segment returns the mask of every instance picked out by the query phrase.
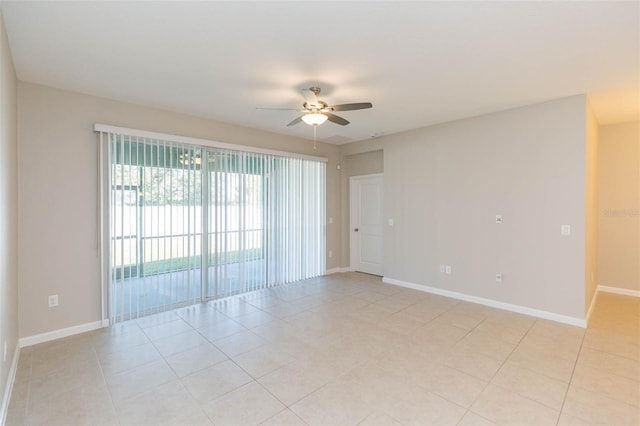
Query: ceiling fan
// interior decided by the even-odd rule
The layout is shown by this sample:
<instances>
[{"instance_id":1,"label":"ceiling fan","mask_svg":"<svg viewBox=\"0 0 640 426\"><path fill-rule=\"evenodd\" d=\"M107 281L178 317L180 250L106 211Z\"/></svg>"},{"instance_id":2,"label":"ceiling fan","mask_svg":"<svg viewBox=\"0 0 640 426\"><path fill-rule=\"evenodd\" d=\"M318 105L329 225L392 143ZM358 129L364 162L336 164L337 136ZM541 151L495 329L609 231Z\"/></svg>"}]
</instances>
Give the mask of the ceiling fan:
<instances>
[{"instance_id":1,"label":"ceiling fan","mask_svg":"<svg viewBox=\"0 0 640 426\"><path fill-rule=\"evenodd\" d=\"M308 89L302 89L302 93L304 97L305 101L302 106L302 109L284 108L258 108L261 109L287 110L303 112L304 114L291 121L287 126L293 126L301 122L301 121L312 126L317 126L327 121L344 126L349 124L349 121L332 113L335 111L348 111L372 108L372 103L367 102L343 104L330 106L325 102L318 99L321 89L315 86Z\"/></svg>"}]
</instances>

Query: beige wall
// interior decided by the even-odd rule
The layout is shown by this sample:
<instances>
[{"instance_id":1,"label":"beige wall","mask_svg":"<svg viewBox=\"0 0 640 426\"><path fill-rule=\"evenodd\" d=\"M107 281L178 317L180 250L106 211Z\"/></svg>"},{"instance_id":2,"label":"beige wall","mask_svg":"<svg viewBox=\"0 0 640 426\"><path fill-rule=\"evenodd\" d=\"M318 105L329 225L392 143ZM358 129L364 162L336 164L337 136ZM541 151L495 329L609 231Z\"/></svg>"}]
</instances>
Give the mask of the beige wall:
<instances>
[{"instance_id":1,"label":"beige wall","mask_svg":"<svg viewBox=\"0 0 640 426\"><path fill-rule=\"evenodd\" d=\"M342 156L341 163L341 201L342 205L341 250L342 256L341 265L350 265L350 204L349 199L350 195L349 188L349 177L356 176L383 173L384 167L383 150L377 150L375 151L365 152ZM342 147L347 147L347 144Z\"/></svg>"},{"instance_id":2,"label":"beige wall","mask_svg":"<svg viewBox=\"0 0 640 426\"><path fill-rule=\"evenodd\" d=\"M314 152L312 142L184 115L73 93L21 82L18 88L20 225L19 229L20 251L19 271L20 275L20 336L24 337L100 320L99 258L96 244L97 172L97 138L92 129L95 122L120 126L299 153L328 157L327 174L327 216L335 218L334 224L327 227L327 250L333 250L335 256L327 261L327 269L338 267L341 256L340 225L340 174L336 168L339 158L339 147L321 143ZM47 297L52 294L59 294L60 305L55 308L47 308Z\"/></svg>"},{"instance_id":3,"label":"beige wall","mask_svg":"<svg viewBox=\"0 0 640 426\"><path fill-rule=\"evenodd\" d=\"M18 217L17 213L18 197L17 118L16 94L17 84L16 76L4 26L2 15L0 9L0 395L3 397L18 338ZM4 360L3 353L5 341L7 346L7 359Z\"/></svg>"},{"instance_id":4,"label":"beige wall","mask_svg":"<svg viewBox=\"0 0 640 426\"><path fill-rule=\"evenodd\" d=\"M585 271L584 275L585 303L585 313L588 313L591 304L597 288L597 284L598 270L597 266L598 246L598 164L597 160L598 152L598 123L589 102L585 102L585 153L586 157L585 170Z\"/></svg>"},{"instance_id":5,"label":"beige wall","mask_svg":"<svg viewBox=\"0 0 640 426\"><path fill-rule=\"evenodd\" d=\"M598 284L602 285L640 292L640 121L621 124L601 126L599 136L599 153L598 157L599 177L598 181L599 187L599 217Z\"/></svg>"},{"instance_id":6,"label":"beige wall","mask_svg":"<svg viewBox=\"0 0 640 426\"><path fill-rule=\"evenodd\" d=\"M320 144L314 152L311 142L198 118L25 83L18 84L20 215L20 337L100 320L100 298L96 236L96 138L92 130L94 122L327 157L327 218L334 217L334 224L327 224L327 251L333 251L333 257L327 259L327 269L348 265L348 176L385 172L385 217L395 219L395 227L385 227L385 273L387 277L583 319L589 291L584 289L587 275L585 178L587 174L585 142L590 112L585 112L585 96L578 96L341 146ZM46 303L48 294L60 295L60 307L49 309ZM572 224L572 236L560 237L560 224ZM439 264L453 265L453 275L439 274ZM495 213L504 215L504 225L494 224ZM504 274L504 283L495 284L495 272Z\"/></svg>"},{"instance_id":7,"label":"beige wall","mask_svg":"<svg viewBox=\"0 0 640 426\"><path fill-rule=\"evenodd\" d=\"M385 227L384 270L387 278L423 285L582 319L585 314L585 113L585 95L558 100L355 143L341 148L343 155L384 149L385 219L394 218L395 226ZM560 235L561 224L572 225L572 235L566 238ZM439 264L452 265L452 276L439 273ZM504 224L495 224L495 214L503 214ZM495 282L495 273L503 273L504 281L500 284Z\"/></svg>"}]
</instances>

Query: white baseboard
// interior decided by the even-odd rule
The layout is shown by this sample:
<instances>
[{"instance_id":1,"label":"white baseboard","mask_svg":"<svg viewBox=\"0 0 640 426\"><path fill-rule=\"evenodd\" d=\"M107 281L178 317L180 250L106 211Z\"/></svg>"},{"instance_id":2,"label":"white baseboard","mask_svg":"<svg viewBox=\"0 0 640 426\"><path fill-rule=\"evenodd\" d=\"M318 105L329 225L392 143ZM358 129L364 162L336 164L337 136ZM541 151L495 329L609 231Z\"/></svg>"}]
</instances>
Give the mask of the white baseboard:
<instances>
[{"instance_id":1,"label":"white baseboard","mask_svg":"<svg viewBox=\"0 0 640 426\"><path fill-rule=\"evenodd\" d=\"M337 268L334 268L326 270L325 275L329 275L333 274L338 273L350 272L354 270L349 267L341 267Z\"/></svg>"},{"instance_id":2,"label":"white baseboard","mask_svg":"<svg viewBox=\"0 0 640 426\"><path fill-rule=\"evenodd\" d=\"M600 292L599 288L597 287L596 286L596 290L592 298L592 300L589 308L586 314L586 318L585 318L587 325L589 322L589 320L592 313L595 307L598 296Z\"/></svg>"},{"instance_id":3,"label":"white baseboard","mask_svg":"<svg viewBox=\"0 0 640 426\"><path fill-rule=\"evenodd\" d=\"M587 323L585 319L577 318L563 315L541 310L479 297L428 286L407 282L386 277L383 277L383 282L404 287L466 301L518 313L550 320L579 327L586 328Z\"/></svg>"},{"instance_id":4,"label":"white baseboard","mask_svg":"<svg viewBox=\"0 0 640 426\"><path fill-rule=\"evenodd\" d=\"M17 343L14 353L11 365L9 370L1 406L0 407L0 425L5 425L6 419L7 414L11 397L13 386L15 379L20 353L20 347Z\"/></svg>"},{"instance_id":5,"label":"white baseboard","mask_svg":"<svg viewBox=\"0 0 640 426\"><path fill-rule=\"evenodd\" d=\"M597 289L601 292L611 293L616 294L629 296L636 297L640 297L640 291L638 290L632 290L623 288L607 286L602 285L598 285Z\"/></svg>"},{"instance_id":6,"label":"white baseboard","mask_svg":"<svg viewBox=\"0 0 640 426\"><path fill-rule=\"evenodd\" d=\"M26 347L74 335L98 329L109 326L109 319L83 324L53 331L25 337L19 339L19 347Z\"/></svg>"}]
</instances>

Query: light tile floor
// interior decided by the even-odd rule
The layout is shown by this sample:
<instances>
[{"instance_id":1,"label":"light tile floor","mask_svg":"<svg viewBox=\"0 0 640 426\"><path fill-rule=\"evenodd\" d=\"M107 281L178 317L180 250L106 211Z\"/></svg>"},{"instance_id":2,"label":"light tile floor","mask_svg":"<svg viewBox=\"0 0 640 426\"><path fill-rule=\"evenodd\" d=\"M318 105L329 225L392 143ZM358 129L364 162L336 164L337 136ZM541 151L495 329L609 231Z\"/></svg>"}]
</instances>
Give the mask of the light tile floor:
<instances>
[{"instance_id":1,"label":"light tile floor","mask_svg":"<svg viewBox=\"0 0 640 426\"><path fill-rule=\"evenodd\" d=\"M384 284L379 278L355 272L328 276L146 317L104 329L23 349L6 424L90 424L153 425L157 424L284 425L429 425L433 424L472 425L510 424L515 425L640 425L640 299L601 293L588 330Z\"/></svg>"}]
</instances>

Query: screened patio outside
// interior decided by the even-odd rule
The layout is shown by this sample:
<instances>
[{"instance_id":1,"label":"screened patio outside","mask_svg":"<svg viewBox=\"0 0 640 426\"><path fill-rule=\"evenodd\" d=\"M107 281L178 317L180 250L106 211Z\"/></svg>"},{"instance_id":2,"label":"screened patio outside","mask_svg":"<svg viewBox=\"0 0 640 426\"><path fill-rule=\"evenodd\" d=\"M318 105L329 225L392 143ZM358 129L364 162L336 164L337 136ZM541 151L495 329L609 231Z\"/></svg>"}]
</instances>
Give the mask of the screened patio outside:
<instances>
[{"instance_id":1,"label":"screened patio outside","mask_svg":"<svg viewBox=\"0 0 640 426\"><path fill-rule=\"evenodd\" d=\"M110 154L110 256L111 284L109 290L110 316L115 322L209 299L227 296L318 275L324 272L324 163L246 152L201 147L177 143L116 135L111 135Z\"/></svg>"}]
</instances>

